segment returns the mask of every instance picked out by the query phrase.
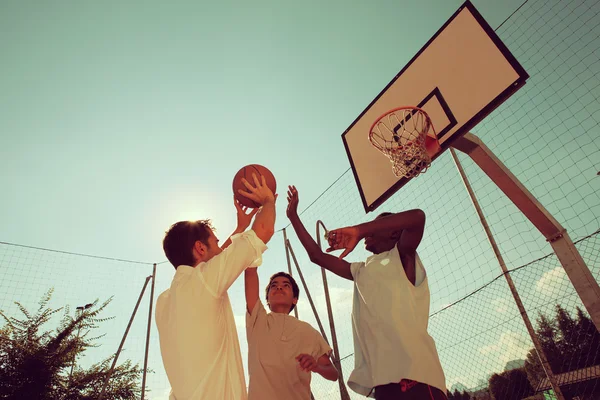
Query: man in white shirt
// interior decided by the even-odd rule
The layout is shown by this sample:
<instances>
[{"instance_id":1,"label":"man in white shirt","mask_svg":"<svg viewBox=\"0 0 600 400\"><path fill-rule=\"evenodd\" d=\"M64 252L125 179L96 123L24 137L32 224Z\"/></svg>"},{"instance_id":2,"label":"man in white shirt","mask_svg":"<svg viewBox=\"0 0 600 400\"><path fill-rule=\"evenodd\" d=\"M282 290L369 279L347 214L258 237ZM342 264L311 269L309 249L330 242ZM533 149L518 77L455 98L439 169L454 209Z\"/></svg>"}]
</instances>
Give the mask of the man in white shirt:
<instances>
[{"instance_id":1,"label":"man in white shirt","mask_svg":"<svg viewBox=\"0 0 600 400\"><path fill-rule=\"evenodd\" d=\"M164 366L171 385L170 400L247 400L247 395L242 363L234 318L227 291L238 276L247 268L255 268L261 264L266 245L274 233L275 211L275 196L265 183L264 177L260 180L254 175L254 186L243 180L248 190L239 192L261 205L260 211L254 210L249 213L235 200L239 226L222 247L218 247L218 241L208 220L178 222L171 226L163 241L165 254L176 270L171 286L158 297L156 308L156 320ZM257 211L251 230L244 232Z\"/></svg>"},{"instance_id":2,"label":"man in white shirt","mask_svg":"<svg viewBox=\"0 0 600 400\"><path fill-rule=\"evenodd\" d=\"M247 305L246 326L248 345L248 363L249 379L248 400L311 400L311 372L315 372L329 380L337 380L339 374L330 361L331 348L320 333L309 324L289 315L296 305L299 295L299 288L292 276L284 272L279 272L271 276L265 292L269 313L259 299L259 281L256 269L246 269L245 274L245 292Z\"/></svg>"},{"instance_id":3,"label":"man in white shirt","mask_svg":"<svg viewBox=\"0 0 600 400\"><path fill-rule=\"evenodd\" d=\"M329 251L344 249L339 258L323 252L306 230L297 214L298 194L295 187L290 186L288 192L288 205L287 214L302 244L307 251L312 262L346 279L354 281L354 292L352 318L355 359L355 368L348 379L348 386L357 393L381 400L445 400L447 392L444 375L434 341L427 331L430 296L426 273L416 251L424 233L425 213L418 209L397 213L383 213L372 221L354 226L333 230L328 233ZM364 238L366 250L374 253L364 262L350 263L342 259Z\"/></svg>"}]
</instances>

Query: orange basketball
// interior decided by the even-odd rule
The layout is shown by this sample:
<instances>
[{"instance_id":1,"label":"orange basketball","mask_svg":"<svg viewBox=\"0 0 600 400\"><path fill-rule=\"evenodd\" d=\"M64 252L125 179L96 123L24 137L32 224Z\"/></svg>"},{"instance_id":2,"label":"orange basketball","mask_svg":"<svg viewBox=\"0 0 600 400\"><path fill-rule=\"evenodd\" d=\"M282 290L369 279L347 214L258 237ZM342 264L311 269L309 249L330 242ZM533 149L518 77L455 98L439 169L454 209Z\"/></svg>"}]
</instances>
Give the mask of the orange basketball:
<instances>
[{"instance_id":1,"label":"orange basketball","mask_svg":"<svg viewBox=\"0 0 600 400\"><path fill-rule=\"evenodd\" d=\"M250 164L242 168L235 174L232 185L235 198L243 205L252 208L259 208L261 205L250 199L240 194L237 190L241 189L248 192L247 187L242 183L242 178L245 178L250 184L254 186L254 182L252 174L255 173L260 182L262 182L261 175L265 177L266 184L275 195L276 191L276 181L274 176L268 168L258 164Z\"/></svg>"}]
</instances>

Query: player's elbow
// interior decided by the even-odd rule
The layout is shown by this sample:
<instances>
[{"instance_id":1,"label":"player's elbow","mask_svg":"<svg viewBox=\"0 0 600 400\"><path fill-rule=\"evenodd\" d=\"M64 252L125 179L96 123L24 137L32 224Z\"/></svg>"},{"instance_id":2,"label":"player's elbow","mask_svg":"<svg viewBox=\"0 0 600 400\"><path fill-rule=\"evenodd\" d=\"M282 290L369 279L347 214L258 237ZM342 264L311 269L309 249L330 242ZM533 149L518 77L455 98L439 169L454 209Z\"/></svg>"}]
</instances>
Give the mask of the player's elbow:
<instances>
[{"instance_id":1,"label":"player's elbow","mask_svg":"<svg viewBox=\"0 0 600 400\"><path fill-rule=\"evenodd\" d=\"M324 254L321 250L317 249L312 249L308 251L308 255L311 262L318 265L322 267L324 266L325 260Z\"/></svg>"},{"instance_id":2,"label":"player's elbow","mask_svg":"<svg viewBox=\"0 0 600 400\"><path fill-rule=\"evenodd\" d=\"M320 375L324 378L331 381L337 381L339 377L339 374L337 369L331 363L330 365L324 366L322 368Z\"/></svg>"},{"instance_id":3,"label":"player's elbow","mask_svg":"<svg viewBox=\"0 0 600 400\"><path fill-rule=\"evenodd\" d=\"M329 377L327 377L325 378L331 381L337 381L339 378L339 374L336 368L332 366L332 368L331 366L332 371Z\"/></svg>"},{"instance_id":4,"label":"player's elbow","mask_svg":"<svg viewBox=\"0 0 600 400\"><path fill-rule=\"evenodd\" d=\"M259 227L255 228L255 232L258 238L260 239L266 244L268 243L274 234L274 227L272 226L266 226L262 225Z\"/></svg>"},{"instance_id":5,"label":"player's elbow","mask_svg":"<svg viewBox=\"0 0 600 400\"><path fill-rule=\"evenodd\" d=\"M415 219L420 223L425 224L426 219L426 215L424 211L421 209L415 209L414 212Z\"/></svg>"}]
</instances>

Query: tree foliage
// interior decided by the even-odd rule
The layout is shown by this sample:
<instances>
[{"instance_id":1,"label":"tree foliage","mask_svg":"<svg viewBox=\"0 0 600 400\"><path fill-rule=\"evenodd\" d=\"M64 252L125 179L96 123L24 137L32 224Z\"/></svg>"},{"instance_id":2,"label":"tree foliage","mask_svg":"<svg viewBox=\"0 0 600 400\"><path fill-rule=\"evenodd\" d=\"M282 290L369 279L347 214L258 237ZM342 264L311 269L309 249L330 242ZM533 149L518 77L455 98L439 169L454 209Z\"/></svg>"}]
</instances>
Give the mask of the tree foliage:
<instances>
[{"instance_id":1,"label":"tree foliage","mask_svg":"<svg viewBox=\"0 0 600 400\"><path fill-rule=\"evenodd\" d=\"M76 318L70 316L69 307L51 309L48 305L52 295L51 289L40 299L38 308L33 314L19 303L15 302L21 313L21 318L11 317L0 311L0 316L4 318L5 324L0 330L0 399L80 400L97 398L114 359L114 354L86 369L76 365L76 359L92 347L98 347L97 341L103 336L92 337L93 333L101 323L112 318L100 318L99 314L110 302L112 298L99 305L97 299L89 308L79 312ZM140 385L142 369L128 360L115 367L106 388L104 400L126 400L139 398L141 391ZM56 318L61 311L63 314L57 327L52 330L46 330L46 325Z\"/></svg>"},{"instance_id":2,"label":"tree foliage","mask_svg":"<svg viewBox=\"0 0 600 400\"><path fill-rule=\"evenodd\" d=\"M553 372L556 375L600 364L600 334L590 318L578 307L575 318L560 305L556 305L554 318L542 314L538 315L536 334ZM547 377L540 361L536 349L532 348L528 353L523 368L518 368L491 375L489 382L489 389L494 399L518 399L533 395L540 382ZM591 395L598 391L598 379L586 380L561 387L564 396Z\"/></svg>"}]
</instances>

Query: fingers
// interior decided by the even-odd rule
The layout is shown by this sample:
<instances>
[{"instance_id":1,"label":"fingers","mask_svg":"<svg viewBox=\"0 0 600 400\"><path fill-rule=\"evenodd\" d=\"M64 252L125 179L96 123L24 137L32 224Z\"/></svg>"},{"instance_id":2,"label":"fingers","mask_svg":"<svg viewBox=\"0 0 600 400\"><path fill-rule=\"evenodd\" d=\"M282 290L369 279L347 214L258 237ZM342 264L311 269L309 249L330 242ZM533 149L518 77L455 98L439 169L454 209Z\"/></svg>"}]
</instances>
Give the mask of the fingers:
<instances>
[{"instance_id":1,"label":"fingers","mask_svg":"<svg viewBox=\"0 0 600 400\"><path fill-rule=\"evenodd\" d=\"M258 185L257 182L256 176L257 175L253 174L256 186L253 186L246 178L242 178L241 181L246 187L249 190L254 192L255 191L256 191Z\"/></svg>"},{"instance_id":2,"label":"fingers","mask_svg":"<svg viewBox=\"0 0 600 400\"><path fill-rule=\"evenodd\" d=\"M305 371L313 371L317 364L315 360L311 355L305 354L301 354L295 358L298 362L300 367Z\"/></svg>"},{"instance_id":3,"label":"fingers","mask_svg":"<svg viewBox=\"0 0 600 400\"><path fill-rule=\"evenodd\" d=\"M252 209L250 213L247 215L251 216L254 216L259 210L259 208L256 208Z\"/></svg>"},{"instance_id":4,"label":"fingers","mask_svg":"<svg viewBox=\"0 0 600 400\"><path fill-rule=\"evenodd\" d=\"M264 175L260 175L261 179L259 181L258 175L257 177L256 173L252 173L252 177L254 184L253 188L248 181L243 178L242 181L246 186L250 189L258 190L265 186L267 186L266 181Z\"/></svg>"},{"instance_id":5,"label":"fingers","mask_svg":"<svg viewBox=\"0 0 600 400\"><path fill-rule=\"evenodd\" d=\"M256 202L259 202L259 198L252 192L248 192L241 189L240 190L239 188L238 193Z\"/></svg>"},{"instance_id":6,"label":"fingers","mask_svg":"<svg viewBox=\"0 0 600 400\"><path fill-rule=\"evenodd\" d=\"M296 189L295 186L290 185L289 187L288 185L287 198L288 202L297 201L298 199L298 194Z\"/></svg>"},{"instance_id":7,"label":"fingers","mask_svg":"<svg viewBox=\"0 0 600 400\"><path fill-rule=\"evenodd\" d=\"M351 248L346 248L343 252L343 253L337 258L342 259L349 254L352 250Z\"/></svg>"},{"instance_id":8,"label":"fingers","mask_svg":"<svg viewBox=\"0 0 600 400\"><path fill-rule=\"evenodd\" d=\"M260 203L259 197L255 194L261 187L261 186L255 173L252 174L255 185L254 187L253 185L244 178L241 179L241 182L245 185L248 190L249 191L244 191L240 188L237 192L248 198ZM264 178L265 177L261 175L262 179L263 179L263 183L265 183Z\"/></svg>"},{"instance_id":9,"label":"fingers","mask_svg":"<svg viewBox=\"0 0 600 400\"><path fill-rule=\"evenodd\" d=\"M242 210L242 206L239 202L235 196L234 194L234 204L236 208L237 211L241 211Z\"/></svg>"},{"instance_id":10,"label":"fingers","mask_svg":"<svg viewBox=\"0 0 600 400\"><path fill-rule=\"evenodd\" d=\"M337 235L337 232L331 230L328 234L327 239L328 243L331 248L340 248L341 242L343 238L341 235Z\"/></svg>"}]
</instances>

